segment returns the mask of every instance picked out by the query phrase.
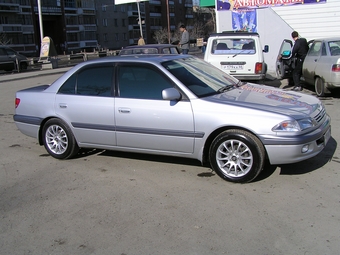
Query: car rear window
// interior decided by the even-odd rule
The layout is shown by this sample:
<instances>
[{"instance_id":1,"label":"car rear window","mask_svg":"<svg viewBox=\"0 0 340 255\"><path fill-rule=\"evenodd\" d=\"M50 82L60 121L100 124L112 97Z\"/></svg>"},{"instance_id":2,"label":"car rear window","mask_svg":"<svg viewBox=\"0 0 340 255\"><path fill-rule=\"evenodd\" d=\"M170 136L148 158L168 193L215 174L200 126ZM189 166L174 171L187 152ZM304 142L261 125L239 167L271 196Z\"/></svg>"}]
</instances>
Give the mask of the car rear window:
<instances>
[{"instance_id":1,"label":"car rear window","mask_svg":"<svg viewBox=\"0 0 340 255\"><path fill-rule=\"evenodd\" d=\"M124 49L120 51L120 55L124 55L139 54L158 54L158 50L155 48L134 48L132 49Z\"/></svg>"},{"instance_id":2,"label":"car rear window","mask_svg":"<svg viewBox=\"0 0 340 255\"><path fill-rule=\"evenodd\" d=\"M214 55L223 55L238 54L242 54L247 55L256 53L255 41L253 39L247 38L221 38L213 40L213 46L211 52Z\"/></svg>"}]
</instances>

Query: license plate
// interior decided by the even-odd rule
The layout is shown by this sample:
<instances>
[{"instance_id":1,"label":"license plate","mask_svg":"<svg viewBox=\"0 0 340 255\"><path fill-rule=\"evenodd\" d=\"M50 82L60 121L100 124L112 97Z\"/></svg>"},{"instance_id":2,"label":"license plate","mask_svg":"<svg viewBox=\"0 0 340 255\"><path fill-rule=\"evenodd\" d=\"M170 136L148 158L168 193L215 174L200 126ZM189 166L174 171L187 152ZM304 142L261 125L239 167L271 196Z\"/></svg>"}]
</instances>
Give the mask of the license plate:
<instances>
[{"instance_id":1,"label":"license plate","mask_svg":"<svg viewBox=\"0 0 340 255\"><path fill-rule=\"evenodd\" d=\"M243 65L222 65L222 69L229 70L241 70L243 69Z\"/></svg>"},{"instance_id":2,"label":"license plate","mask_svg":"<svg viewBox=\"0 0 340 255\"><path fill-rule=\"evenodd\" d=\"M330 127L324 135L324 146L325 144L325 147L328 142L331 136L331 130Z\"/></svg>"}]
</instances>

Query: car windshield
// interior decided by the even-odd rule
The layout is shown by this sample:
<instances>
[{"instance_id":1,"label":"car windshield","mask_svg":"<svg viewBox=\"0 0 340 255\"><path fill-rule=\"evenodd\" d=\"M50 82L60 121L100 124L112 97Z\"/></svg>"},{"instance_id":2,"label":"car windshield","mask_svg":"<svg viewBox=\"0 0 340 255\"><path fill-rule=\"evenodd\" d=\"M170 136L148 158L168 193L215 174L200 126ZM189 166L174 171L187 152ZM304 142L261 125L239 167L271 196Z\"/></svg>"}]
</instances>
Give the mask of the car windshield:
<instances>
[{"instance_id":1,"label":"car windshield","mask_svg":"<svg viewBox=\"0 0 340 255\"><path fill-rule=\"evenodd\" d=\"M222 39L218 38L220 39L215 39L213 42L213 46L210 52L214 55L236 55L243 54L247 55L256 53L255 43L253 39L243 38L228 38Z\"/></svg>"},{"instance_id":2,"label":"car windshield","mask_svg":"<svg viewBox=\"0 0 340 255\"><path fill-rule=\"evenodd\" d=\"M217 68L207 63L202 60L195 58L184 58L186 59L181 59L163 62L162 65L172 74L179 80L198 97L204 97L216 94L225 92L225 88L231 89L240 84L237 79L229 75Z\"/></svg>"}]
</instances>

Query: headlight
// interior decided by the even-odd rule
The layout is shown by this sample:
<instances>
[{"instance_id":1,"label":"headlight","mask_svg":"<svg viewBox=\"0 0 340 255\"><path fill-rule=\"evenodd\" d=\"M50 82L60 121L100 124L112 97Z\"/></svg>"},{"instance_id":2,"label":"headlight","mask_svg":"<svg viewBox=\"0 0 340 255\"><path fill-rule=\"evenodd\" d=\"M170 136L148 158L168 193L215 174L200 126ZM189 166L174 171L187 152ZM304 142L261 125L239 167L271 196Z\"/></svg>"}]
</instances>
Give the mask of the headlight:
<instances>
[{"instance_id":1,"label":"headlight","mask_svg":"<svg viewBox=\"0 0 340 255\"><path fill-rule=\"evenodd\" d=\"M302 131L309 128L314 126L315 125L313 120L310 118L305 118L307 119L302 119L297 121L295 120L290 120L284 121L274 126L272 130L276 132L279 131L293 131L291 132L298 131Z\"/></svg>"}]
</instances>

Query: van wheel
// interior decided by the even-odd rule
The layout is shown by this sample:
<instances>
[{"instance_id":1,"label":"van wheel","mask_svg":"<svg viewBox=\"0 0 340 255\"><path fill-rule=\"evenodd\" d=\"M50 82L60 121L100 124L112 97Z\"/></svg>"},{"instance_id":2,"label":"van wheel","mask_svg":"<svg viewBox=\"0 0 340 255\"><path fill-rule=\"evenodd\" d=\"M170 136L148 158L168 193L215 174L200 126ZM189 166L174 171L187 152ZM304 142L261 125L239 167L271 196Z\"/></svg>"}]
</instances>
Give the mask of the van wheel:
<instances>
[{"instance_id":1,"label":"van wheel","mask_svg":"<svg viewBox=\"0 0 340 255\"><path fill-rule=\"evenodd\" d=\"M209 153L209 158L212 169L223 179L227 181L241 183L249 182L256 178L263 168L265 160L265 150L263 145L259 139L251 133L242 130L235 129L229 130L223 132L216 137L212 143Z\"/></svg>"}]
</instances>

